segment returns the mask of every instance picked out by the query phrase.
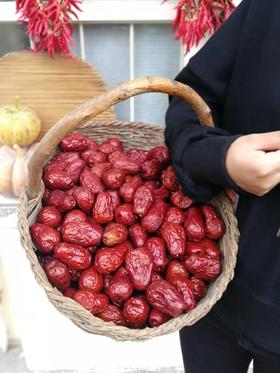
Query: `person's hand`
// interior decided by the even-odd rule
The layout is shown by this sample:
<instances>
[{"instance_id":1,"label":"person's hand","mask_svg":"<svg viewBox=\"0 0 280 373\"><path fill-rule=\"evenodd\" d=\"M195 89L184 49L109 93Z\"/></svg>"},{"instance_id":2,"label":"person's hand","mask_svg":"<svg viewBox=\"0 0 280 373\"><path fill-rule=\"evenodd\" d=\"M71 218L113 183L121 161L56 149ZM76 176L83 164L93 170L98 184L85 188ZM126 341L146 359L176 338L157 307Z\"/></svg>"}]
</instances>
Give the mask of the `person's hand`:
<instances>
[{"instance_id":1,"label":"person's hand","mask_svg":"<svg viewBox=\"0 0 280 373\"><path fill-rule=\"evenodd\" d=\"M239 187L246 191L259 196L262 196L267 193L277 185L280 181L280 131L242 136L233 142L229 148L226 157L226 168L230 177Z\"/></svg>"}]
</instances>

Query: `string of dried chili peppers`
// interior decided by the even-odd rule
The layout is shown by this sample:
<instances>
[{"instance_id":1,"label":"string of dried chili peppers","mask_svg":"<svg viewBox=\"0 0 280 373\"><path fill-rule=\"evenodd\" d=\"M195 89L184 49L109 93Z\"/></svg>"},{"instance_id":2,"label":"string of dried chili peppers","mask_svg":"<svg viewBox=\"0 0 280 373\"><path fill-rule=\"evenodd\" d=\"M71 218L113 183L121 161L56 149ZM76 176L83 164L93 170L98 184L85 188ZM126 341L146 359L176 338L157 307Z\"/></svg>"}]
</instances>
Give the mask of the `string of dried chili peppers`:
<instances>
[{"instance_id":1,"label":"string of dried chili peppers","mask_svg":"<svg viewBox=\"0 0 280 373\"><path fill-rule=\"evenodd\" d=\"M181 39L187 53L191 48L192 46L197 45L203 37L210 35L218 29L224 21L228 18L235 8L232 0L180 0L175 7L176 11L176 15L173 24L173 30L176 31L176 40ZM163 3L167 1L169 0L164 0Z\"/></svg>"},{"instance_id":2,"label":"string of dried chili peppers","mask_svg":"<svg viewBox=\"0 0 280 373\"><path fill-rule=\"evenodd\" d=\"M81 11L80 6L82 0L16 0L16 10L20 15L18 21L26 25L26 30L29 37L33 43L32 49L35 51L43 51L47 50L52 58L55 52L72 56L69 46L74 44L72 37L74 29L71 17L78 18L76 11Z\"/></svg>"}]
</instances>

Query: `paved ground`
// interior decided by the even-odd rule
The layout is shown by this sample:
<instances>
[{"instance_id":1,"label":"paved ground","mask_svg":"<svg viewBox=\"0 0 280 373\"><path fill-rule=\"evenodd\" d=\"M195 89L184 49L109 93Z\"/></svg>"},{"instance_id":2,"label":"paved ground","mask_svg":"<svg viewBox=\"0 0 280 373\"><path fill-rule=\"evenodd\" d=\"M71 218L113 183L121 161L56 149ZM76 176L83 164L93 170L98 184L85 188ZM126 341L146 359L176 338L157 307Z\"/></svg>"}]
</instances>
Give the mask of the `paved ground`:
<instances>
[{"instance_id":1,"label":"paved ground","mask_svg":"<svg viewBox=\"0 0 280 373\"><path fill-rule=\"evenodd\" d=\"M12 347L7 353L0 355L0 373L48 373L47 371L41 372L32 372L27 369L25 364L24 357L22 351L20 347ZM166 368L159 371L136 370L132 372L125 372L128 373L182 373L184 372L179 370L170 368ZM49 373L99 373L95 371L80 372L76 371L60 371L55 372L53 371ZM116 372L107 372L110 373L118 373Z\"/></svg>"}]
</instances>

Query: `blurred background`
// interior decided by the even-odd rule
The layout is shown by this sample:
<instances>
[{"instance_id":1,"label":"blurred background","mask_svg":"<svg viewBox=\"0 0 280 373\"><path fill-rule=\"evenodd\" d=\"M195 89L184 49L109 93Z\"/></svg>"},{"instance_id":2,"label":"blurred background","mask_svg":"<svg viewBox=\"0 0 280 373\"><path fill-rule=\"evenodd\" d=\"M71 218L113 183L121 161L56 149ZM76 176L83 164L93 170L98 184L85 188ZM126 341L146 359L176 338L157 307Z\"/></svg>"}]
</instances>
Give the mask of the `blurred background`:
<instances>
[{"instance_id":1,"label":"blurred background","mask_svg":"<svg viewBox=\"0 0 280 373\"><path fill-rule=\"evenodd\" d=\"M177 334L158 338L142 343L122 342L117 343L105 337L90 335L80 330L53 307L35 280L24 252L20 246L16 214L17 198L0 197L0 369L0 373L55 372L106 372L110 373L127 372L145 372L160 371L164 373L184 372L178 336ZM176 0L161 5L162 0L84 0L83 11L79 16L79 21L75 22L74 46L71 51L78 57L85 60L99 72L107 85L112 88L123 81L146 75L155 75L174 78L192 55L205 43L206 38L186 55L180 41L175 41L171 24L175 14L174 7ZM115 106L116 116L119 120L138 121L164 126L164 118L168 103L167 95L159 94L145 94ZM15 1L0 1L0 58L7 53L30 48L30 42L23 26L16 22ZM1 104L1 81L0 83L0 106Z\"/></svg>"}]
</instances>

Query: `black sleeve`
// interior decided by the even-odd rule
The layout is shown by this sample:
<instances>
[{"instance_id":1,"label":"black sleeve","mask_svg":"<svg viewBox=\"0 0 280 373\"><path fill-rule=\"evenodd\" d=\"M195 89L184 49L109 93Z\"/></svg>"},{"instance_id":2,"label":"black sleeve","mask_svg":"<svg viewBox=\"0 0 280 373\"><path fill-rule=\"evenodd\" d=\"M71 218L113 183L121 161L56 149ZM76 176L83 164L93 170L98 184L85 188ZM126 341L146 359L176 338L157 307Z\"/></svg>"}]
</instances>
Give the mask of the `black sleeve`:
<instances>
[{"instance_id":1,"label":"black sleeve","mask_svg":"<svg viewBox=\"0 0 280 373\"><path fill-rule=\"evenodd\" d=\"M211 128L199 124L195 114L187 104L177 97L170 97L170 103L166 115L165 141L171 152L173 165L179 181L185 194L197 201L207 201L211 199L224 187L230 187L239 192L241 191L230 178L225 167L225 157L228 148L239 135L231 135L225 130L221 128ZM175 79L192 87L207 103L211 109L215 124L219 127L221 120L227 90L238 49L239 42L246 22L250 0L244 0L220 29L214 34L200 51L191 59L189 63L178 75Z\"/></svg>"}]
</instances>

